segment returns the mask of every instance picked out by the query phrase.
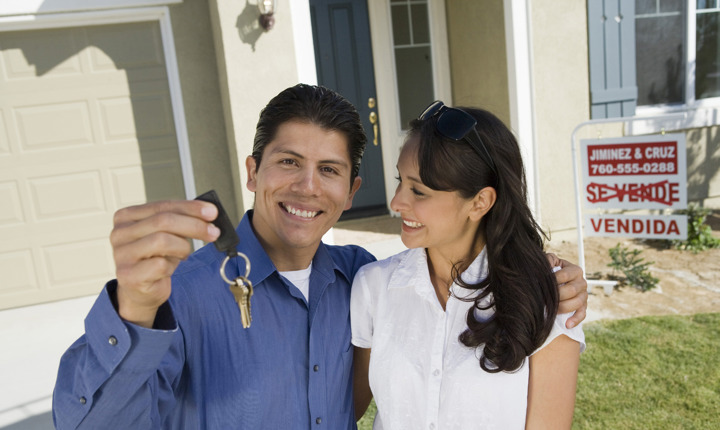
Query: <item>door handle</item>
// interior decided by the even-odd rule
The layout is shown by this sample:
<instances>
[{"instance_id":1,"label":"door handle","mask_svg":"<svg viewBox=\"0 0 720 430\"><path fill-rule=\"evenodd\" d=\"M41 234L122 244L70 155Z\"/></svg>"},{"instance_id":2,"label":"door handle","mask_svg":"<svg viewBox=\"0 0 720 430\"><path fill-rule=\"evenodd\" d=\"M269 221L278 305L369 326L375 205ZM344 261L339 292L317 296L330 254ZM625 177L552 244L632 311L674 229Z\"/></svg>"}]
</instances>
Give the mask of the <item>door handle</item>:
<instances>
[{"instance_id":1,"label":"door handle","mask_svg":"<svg viewBox=\"0 0 720 430\"><path fill-rule=\"evenodd\" d=\"M374 135L373 144L374 146L378 146L378 118L376 112L371 112L369 115L369 120L370 122L373 126Z\"/></svg>"}]
</instances>

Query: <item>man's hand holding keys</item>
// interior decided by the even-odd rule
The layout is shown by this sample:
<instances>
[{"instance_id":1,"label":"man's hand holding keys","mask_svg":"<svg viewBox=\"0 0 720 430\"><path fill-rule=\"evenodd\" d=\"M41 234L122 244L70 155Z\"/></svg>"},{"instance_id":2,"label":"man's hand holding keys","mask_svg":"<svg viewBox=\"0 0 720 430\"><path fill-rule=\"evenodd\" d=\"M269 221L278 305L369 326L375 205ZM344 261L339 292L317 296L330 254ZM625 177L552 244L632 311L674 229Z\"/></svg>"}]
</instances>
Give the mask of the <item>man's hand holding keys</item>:
<instances>
[{"instance_id":1,"label":"man's hand holding keys","mask_svg":"<svg viewBox=\"0 0 720 430\"><path fill-rule=\"evenodd\" d=\"M183 201L179 200L154 202L121 209L114 214L114 226L110 236L116 268L118 313L124 320L148 328L152 327L158 308L169 299L171 291L171 276L180 262L188 257L193 251L192 244L188 239L196 239L211 243L219 237L221 231L210 222L217 217L218 211L214 204L197 200Z\"/></svg>"}]
</instances>

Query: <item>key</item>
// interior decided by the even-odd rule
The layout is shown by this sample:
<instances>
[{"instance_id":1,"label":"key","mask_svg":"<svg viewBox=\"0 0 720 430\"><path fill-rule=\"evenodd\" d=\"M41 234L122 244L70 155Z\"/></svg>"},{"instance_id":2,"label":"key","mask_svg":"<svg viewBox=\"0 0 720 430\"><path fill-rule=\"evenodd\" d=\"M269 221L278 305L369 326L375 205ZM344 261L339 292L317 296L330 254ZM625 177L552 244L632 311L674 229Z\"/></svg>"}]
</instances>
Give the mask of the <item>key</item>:
<instances>
[{"instance_id":1,"label":"key","mask_svg":"<svg viewBox=\"0 0 720 430\"><path fill-rule=\"evenodd\" d=\"M239 307L241 314L241 321L244 328L249 328L252 322L251 307L251 298L253 294L253 289L252 284L247 278L240 276L235 279L234 284L230 284L230 289Z\"/></svg>"},{"instance_id":2,"label":"key","mask_svg":"<svg viewBox=\"0 0 720 430\"><path fill-rule=\"evenodd\" d=\"M218 217L211 222L220 229L221 233L214 243L216 248L230 257L237 256L236 246L239 244L239 237L238 237L234 227L222 205L217 194L214 190L211 190L199 196L194 199L209 202L215 204L218 210Z\"/></svg>"},{"instance_id":3,"label":"key","mask_svg":"<svg viewBox=\"0 0 720 430\"><path fill-rule=\"evenodd\" d=\"M220 267L220 275L229 285L230 290L239 306L243 328L249 328L252 322L250 298L253 294L253 288L251 283L248 278L250 271L250 262L245 254L237 252L236 248L239 242L239 238L226 212L222 206L218 197L214 190L210 190L195 199L214 203L218 210L218 216L212 223L220 229L221 233L217 240L213 243L220 252L226 253L226 257ZM239 276L232 281L225 275L225 268L228 261L233 257L239 257L244 258L246 271L244 276Z\"/></svg>"}]
</instances>

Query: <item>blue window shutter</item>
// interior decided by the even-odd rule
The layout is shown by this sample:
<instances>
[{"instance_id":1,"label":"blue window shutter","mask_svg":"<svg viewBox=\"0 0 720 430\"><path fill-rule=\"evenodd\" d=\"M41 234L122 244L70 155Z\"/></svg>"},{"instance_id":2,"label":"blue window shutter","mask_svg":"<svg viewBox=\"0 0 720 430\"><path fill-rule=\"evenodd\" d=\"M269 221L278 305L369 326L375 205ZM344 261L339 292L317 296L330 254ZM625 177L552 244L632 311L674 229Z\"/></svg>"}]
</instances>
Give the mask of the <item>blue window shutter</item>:
<instances>
[{"instance_id":1,"label":"blue window shutter","mask_svg":"<svg viewBox=\"0 0 720 430\"><path fill-rule=\"evenodd\" d=\"M634 116L637 98L635 46L635 0L588 0L588 27L591 109L591 119Z\"/></svg>"}]
</instances>

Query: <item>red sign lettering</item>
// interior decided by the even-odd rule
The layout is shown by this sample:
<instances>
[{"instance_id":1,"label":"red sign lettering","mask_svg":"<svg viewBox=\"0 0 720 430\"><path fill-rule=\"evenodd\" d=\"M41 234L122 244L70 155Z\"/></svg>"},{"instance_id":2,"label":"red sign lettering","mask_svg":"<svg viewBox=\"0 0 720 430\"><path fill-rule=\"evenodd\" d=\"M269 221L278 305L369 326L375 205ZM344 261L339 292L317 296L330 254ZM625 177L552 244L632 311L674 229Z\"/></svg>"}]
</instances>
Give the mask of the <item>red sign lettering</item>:
<instances>
[{"instance_id":1,"label":"red sign lettering","mask_svg":"<svg viewBox=\"0 0 720 430\"><path fill-rule=\"evenodd\" d=\"M606 202L614 199L621 203L627 201L632 202L653 202L663 204L669 206L680 200L679 183L670 183L667 179L661 182L644 184L640 183L630 183L610 185L606 184L592 182L586 187L587 195L587 201L592 204Z\"/></svg>"},{"instance_id":2,"label":"red sign lettering","mask_svg":"<svg viewBox=\"0 0 720 430\"><path fill-rule=\"evenodd\" d=\"M661 219L626 219L604 218L596 219L594 218L590 220L592 230L596 233L619 234L623 234L640 236L649 234L654 235L680 235L680 229L676 220L672 219L668 221Z\"/></svg>"}]
</instances>

